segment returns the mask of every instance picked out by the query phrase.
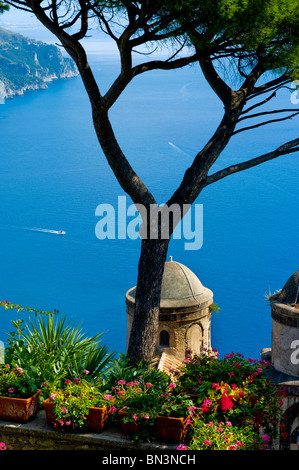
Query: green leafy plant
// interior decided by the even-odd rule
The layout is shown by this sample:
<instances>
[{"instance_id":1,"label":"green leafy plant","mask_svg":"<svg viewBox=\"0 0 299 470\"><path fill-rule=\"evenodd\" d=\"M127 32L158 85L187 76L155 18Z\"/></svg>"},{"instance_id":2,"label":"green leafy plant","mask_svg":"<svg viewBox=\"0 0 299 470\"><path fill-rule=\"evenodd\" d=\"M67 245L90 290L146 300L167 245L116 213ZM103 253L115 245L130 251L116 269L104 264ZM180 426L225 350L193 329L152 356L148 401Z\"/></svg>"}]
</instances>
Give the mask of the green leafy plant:
<instances>
[{"instance_id":1,"label":"green leafy plant","mask_svg":"<svg viewBox=\"0 0 299 470\"><path fill-rule=\"evenodd\" d=\"M152 364L148 362L139 362L136 367L129 364L129 359L125 354L120 353L119 357L113 361L108 373L103 378L103 384L109 388L116 385L121 380L125 382L140 381L151 383L157 387L164 390L171 381L169 374L163 371L158 370L150 365Z\"/></svg>"},{"instance_id":2,"label":"green leafy plant","mask_svg":"<svg viewBox=\"0 0 299 470\"><path fill-rule=\"evenodd\" d=\"M8 397L21 398L28 398L32 396L36 393L38 389L32 376L28 371L21 368L20 367L16 368L11 367L9 364L6 364L1 367L0 372L0 396Z\"/></svg>"},{"instance_id":3,"label":"green leafy plant","mask_svg":"<svg viewBox=\"0 0 299 470\"><path fill-rule=\"evenodd\" d=\"M166 390L166 392L159 397L159 407L160 405L159 414L160 416L177 417L184 418L192 415L196 408L195 407L193 401L187 393L186 395L175 393L176 384L171 382L169 386Z\"/></svg>"},{"instance_id":4,"label":"green leafy plant","mask_svg":"<svg viewBox=\"0 0 299 470\"><path fill-rule=\"evenodd\" d=\"M222 422L215 422L211 421L207 423L203 422L200 418L196 417L193 421L192 426L192 436L188 445L183 448L186 450L240 450L265 450L269 448L270 435L265 434L262 436L257 435L251 428L245 427L233 426L230 421Z\"/></svg>"},{"instance_id":5,"label":"green leafy plant","mask_svg":"<svg viewBox=\"0 0 299 470\"><path fill-rule=\"evenodd\" d=\"M35 370L36 381L39 383L44 382L60 384L67 377L76 377L81 376L84 370L88 370L90 379L99 378L109 371L109 367L115 356L115 352L108 352L107 346L101 342L103 333L90 337L86 336L79 326L73 326L70 322L66 322L66 317L57 315L57 313L50 312L46 315L39 314L33 319L29 316L29 323L23 326L24 320L12 321L16 330L8 334L8 346L5 351L6 361L17 367L30 367Z\"/></svg>"},{"instance_id":6,"label":"green leafy plant","mask_svg":"<svg viewBox=\"0 0 299 470\"><path fill-rule=\"evenodd\" d=\"M149 439L157 416L161 407L161 388L155 386L151 383L143 380L138 380L127 382L121 379L113 388L112 390L114 397L114 404L110 411L117 413L113 416L117 419L121 418L123 423L136 423L136 432L131 435L131 439L137 441L143 441Z\"/></svg>"},{"instance_id":7,"label":"green leafy plant","mask_svg":"<svg viewBox=\"0 0 299 470\"><path fill-rule=\"evenodd\" d=\"M112 395L105 392L100 388L98 383L89 381L82 377L80 378L66 379L62 387L55 387L44 384L43 388L46 392L51 402L55 405L53 410L55 419L54 428L61 430L69 429L71 430L75 430L87 428L87 421L90 407L96 407L100 408L110 406L112 397Z\"/></svg>"}]
</instances>

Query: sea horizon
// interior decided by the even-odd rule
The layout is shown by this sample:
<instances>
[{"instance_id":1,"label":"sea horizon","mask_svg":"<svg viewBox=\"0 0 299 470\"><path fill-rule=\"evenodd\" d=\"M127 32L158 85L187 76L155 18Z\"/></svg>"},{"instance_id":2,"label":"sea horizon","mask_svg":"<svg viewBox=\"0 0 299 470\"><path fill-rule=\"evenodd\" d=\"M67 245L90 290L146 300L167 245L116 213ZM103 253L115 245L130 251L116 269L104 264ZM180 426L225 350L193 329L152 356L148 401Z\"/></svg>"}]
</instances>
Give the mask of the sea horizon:
<instances>
[{"instance_id":1,"label":"sea horizon","mask_svg":"<svg viewBox=\"0 0 299 470\"><path fill-rule=\"evenodd\" d=\"M117 198L125 195L119 186L98 144L92 124L89 101L79 76L68 80L57 80L49 83L47 90L32 91L6 101L0 108L2 156L0 167L2 177L0 238L1 244L1 278L0 299L42 310L59 310L91 336L104 331L103 342L118 352L126 352L126 315L125 292L136 285L140 240L99 240L95 235L97 205L106 203L117 207ZM288 155L232 176L205 189L196 202L203 205L203 244L201 250L184 250L184 240L172 240L167 255L190 268L205 286L214 292L214 300L221 312L212 314L211 343L222 355L233 351L258 359L262 348L271 347L271 312L266 296L282 288L287 280L298 268L297 205L298 195L296 155ZM174 72L160 71L136 78L112 110L111 119L121 146L138 173L153 192L159 203L165 202L176 188L196 152L202 147L216 127L222 111L221 104L205 83L196 66ZM235 138L215 165L215 171L228 164L259 155L289 140L296 129L296 120L256 130ZM119 66L114 55L101 55L93 51L88 58L103 91L108 87L112 77L117 75ZM28 316L24 313L1 309L0 340L6 341L6 334L13 330L11 320ZM54 232L66 231L64 237Z\"/></svg>"}]
</instances>

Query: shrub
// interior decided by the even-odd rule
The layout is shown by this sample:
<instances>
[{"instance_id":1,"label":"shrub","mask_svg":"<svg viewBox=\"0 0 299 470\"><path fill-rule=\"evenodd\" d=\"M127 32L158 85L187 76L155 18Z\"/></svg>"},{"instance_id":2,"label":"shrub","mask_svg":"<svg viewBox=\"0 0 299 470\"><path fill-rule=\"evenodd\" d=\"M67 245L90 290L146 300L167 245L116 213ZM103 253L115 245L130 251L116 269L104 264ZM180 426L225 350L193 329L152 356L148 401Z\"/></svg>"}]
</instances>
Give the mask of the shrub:
<instances>
[{"instance_id":1,"label":"shrub","mask_svg":"<svg viewBox=\"0 0 299 470\"><path fill-rule=\"evenodd\" d=\"M268 443L271 438L267 435L262 436L264 437L257 436L253 429L244 427L234 426L229 421L223 422L212 422L204 423L201 418L196 417L193 421L192 428L192 437L188 446L188 450L264 450L268 449Z\"/></svg>"},{"instance_id":2,"label":"shrub","mask_svg":"<svg viewBox=\"0 0 299 470\"><path fill-rule=\"evenodd\" d=\"M23 325L23 320L12 321L16 330L8 334L8 346L5 351L6 362L18 367L30 368L35 374L36 382L39 386L43 381L59 385L67 377L77 377L83 374L83 370L88 370L90 379L98 378L109 371L109 367L115 356L114 352L108 353L108 347L101 342L103 332L93 337L88 337L81 331L80 325L76 327L66 322L66 316L59 317L55 312L47 314L38 314L34 320L29 317L29 324Z\"/></svg>"},{"instance_id":3,"label":"shrub","mask_svg":"<svg viewBox=\"0 0 299 470\"><path fill-rule=\"evenodd\" d=\"M275 436L275 425L278 421L280 413L280 398L274 386L265 375L265 368L267 363L249 358L247 360L240 354L231 353L226 355L221 359L216 351L208 351L205 355L189 357L180 371L177 381L177 392L191 395L197 408L194 418L194 424L191 431L192 445L196 447L196 441L202 443L196 433L200 430L205 430L205 435L213 431L213 427L204 427L211 422L220 423L230 422L233 427L229 432L238 428L240 433L245 434L246 442L255 442L251 439L253 435L259 443L259 435L261 431L271 438Z\"/></svg>"},{"instance_id":4,"label":"shrub","mask_svg":"<svg viewBox=\"0 0 299 470\"><path fill-rule=\"evenodd\" d=\"M8 397L23 398L28 398L34 395L37 391L37 387L35 383L34 379L29 372L19 367L17 368L13 368L8 364L4 364L0 369L0 396Z\"/></svg>"}]
</instances>

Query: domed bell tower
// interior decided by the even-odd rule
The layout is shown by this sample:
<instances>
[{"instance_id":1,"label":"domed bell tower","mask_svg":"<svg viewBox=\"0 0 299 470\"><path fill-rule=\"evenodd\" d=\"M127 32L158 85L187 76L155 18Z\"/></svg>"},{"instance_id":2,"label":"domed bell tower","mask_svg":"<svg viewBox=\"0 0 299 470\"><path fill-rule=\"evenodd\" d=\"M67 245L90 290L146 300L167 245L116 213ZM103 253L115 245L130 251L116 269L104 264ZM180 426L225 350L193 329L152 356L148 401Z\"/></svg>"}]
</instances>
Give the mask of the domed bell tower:
<instances>
[{"instance_id":1,"label":"domed bell tower","mask_svg":"<svg viewBox=\"0 0 299 470\"><path fill-rule=\"evenodd\" d=\"M191 350L193 355L199 355L203 349L211 349L211 311L210 307L213 302L213 292L204 286L193 272L187 267L179 262L173 261L171 256L169 261L165 264L162 282L158 333L155 339L155 351L156 355L160 355L164 352L172 356L181 361L185 359L187 350ZM132 287L126 294L127 324L127 347L129 341L134 312L136 287Z\"/></svg>"}]
</instances>

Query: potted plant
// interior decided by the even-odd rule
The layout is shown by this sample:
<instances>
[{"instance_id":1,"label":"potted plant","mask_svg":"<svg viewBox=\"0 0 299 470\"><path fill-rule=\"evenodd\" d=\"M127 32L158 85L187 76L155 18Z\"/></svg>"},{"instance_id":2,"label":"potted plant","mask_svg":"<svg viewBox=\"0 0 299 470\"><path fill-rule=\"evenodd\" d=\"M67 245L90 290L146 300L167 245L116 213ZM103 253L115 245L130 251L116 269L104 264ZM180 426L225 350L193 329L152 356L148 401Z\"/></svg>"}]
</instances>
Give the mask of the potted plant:
<instances>
[{"instance_id":1,"label":"potted plant","mask_svg":"<svg viewBox=\"0 0 299 470\"><path fill-rule=\"evenodd\" d=\"M135 441L144 441L149 439L152 433L156 418L159 411L161 390L149 382L145 382L141 380L127 382L124 380L119 380L117 384L113 389L115 400L113 408L117 415L120 421L122 432Z\"/></svg>"},{"instance_id":2,"label":"potted plant","mask_svg":"<svg viewBox=\"0 0 299 470\"><path fill-rule=\"evenodd\" d=\"M103 392L95 382L90 382L84 379L76 379L71 380L67 378L64 383L64 387L48 387L48 397L43 403L48 424L52 426L57 430L66 431L81 431L86 430L97 432L101 432L104 428L109 418L110 401L113 395Z\"/></svg>"},{"instance_id":3,"label":"potted plant","mask_svg":"<svg viewBox=\"0 0 299 470\"><path fill-rule=\"evenodd\" d=\"M12 367L7 363L0 368L0 420L5 420L24 423L28 421L32 416L36 414L39 408L39 399L41 391L36 384L29 372L20 367L16 368Z\"/></svg>"},{"instance_id":4,"label":"potted plant","mask_svg":"<svg viewBox=\"0 0 299 470\"><path fill-rule=\"evenodd\" d=\"M160 396L160 403L159 412L156 418L155 427L156 427L155 434L156 439L162 441L175 442L173 443L179 442L184 439L187 433L188 426L191 422L195 409L196 409L191 398L187 395L179 394L174 392L176 385L175 383L170 383L168 391Z\"/></svg>"},{"instance_id":5,"label":"potted plant","mask_svg":"<svg viewBox=\"0 0 299 470\"><path fill-rule=\"evenodd\" d=\"M266 434L261 435L257 435L252 428L244 426L233 426L230 421L222 422L211 421L206 423L199 417L195 417L193 421L192 430L192 434L186 450L265 450L269 449L270 436Z\"/></svg>"},{"instance_id":6,"label":"potted plant","mask_svg":"<svg viewBox=\"0 0 299 470\"><path fill-rule=\"evenodd\" d=\"M195 396L194 402L197 408L197 418L204 423L229 422L235 427L240 427L240 433L244 426L258 437L261 432L273 438L276 433L276 425L279 419L281 402L279 394L265 373L267 364L264 360L245 359L242 354L234 353L227 354L221 359L218 354L208 352L200 356L195 356L181 369L181 373L177 380L177 391L182 394L186 394ZM209 432L213 428L208 428Z\"/></svg>"}]
</instances>

